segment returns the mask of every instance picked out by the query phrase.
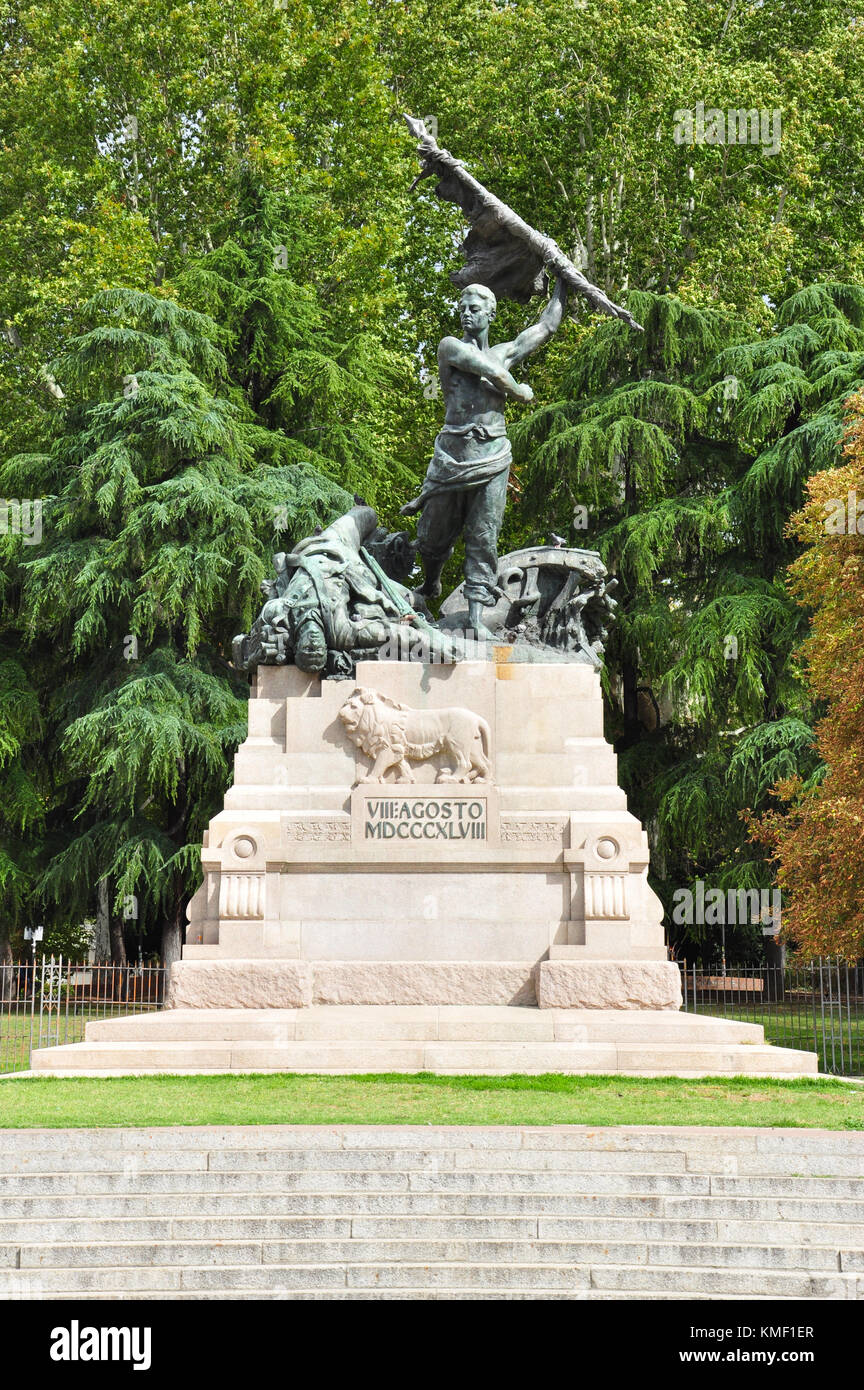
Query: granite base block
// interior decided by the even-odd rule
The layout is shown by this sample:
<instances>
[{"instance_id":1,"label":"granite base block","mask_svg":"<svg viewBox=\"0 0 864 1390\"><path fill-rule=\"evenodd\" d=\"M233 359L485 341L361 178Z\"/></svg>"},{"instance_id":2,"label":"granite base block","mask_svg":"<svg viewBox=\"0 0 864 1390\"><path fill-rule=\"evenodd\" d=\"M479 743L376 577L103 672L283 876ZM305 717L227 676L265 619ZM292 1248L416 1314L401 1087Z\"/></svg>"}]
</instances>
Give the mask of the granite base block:
<instances>
[{"instance_id":1,"label":"granite base block","mask_svg":"<svg viewBox=\"0 0 864 1390\"><path fill-rule=\"evenodd\" d=\"M645 961L556 961L542 961L537 971L537 1001L541 1008L656 1010L680 1010L682 1003L680 968L673 962Z\"/></svg>"},{"instance_id":2,"label":"granite base block","mask_svg":"<svg viewBox=\"0 0 864 1390\"><path fill-rule=\"evenodd\" d=\"M287 1009L323 1005L497 1005L536 1006L535 978L536 966L533 962L443 962L401 961L388 962L240 959L236 960L183 960L173 965L166 1007L194 1009Z\"/></svg>"}]
</instances>

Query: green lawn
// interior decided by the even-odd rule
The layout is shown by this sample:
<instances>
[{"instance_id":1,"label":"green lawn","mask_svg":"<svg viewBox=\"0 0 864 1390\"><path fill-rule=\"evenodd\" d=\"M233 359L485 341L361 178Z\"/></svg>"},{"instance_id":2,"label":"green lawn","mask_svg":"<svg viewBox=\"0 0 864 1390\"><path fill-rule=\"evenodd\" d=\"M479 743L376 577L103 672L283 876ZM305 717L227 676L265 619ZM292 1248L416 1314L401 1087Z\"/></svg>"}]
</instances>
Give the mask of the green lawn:
<instances>
[{"instance_id":1,"label":"green lawn","mask_svg":"<svg viewBox=\"0 0 864 1390\"><path fill-rule=\"evenodd\" d=\"M0 1128L154 1126L224 1124L582 1124L730 1125L864 1129L864 1088L833 1080L770 1080L741 1078L696 1080L623 1078L614 1076L448 1077L428 1075L329 1076L279 1074L182 1077L43 1079L8 1079L0 1083Z\"/></svg>"},{"instance_id":2,"label":"green lawn","mask_svg":"<svg viewBox=\"0 0 864 1390\"><path fill-rule=\"evenodd\" d=\"M757 1024L764 1028L766 1041L775 1045L817 1052L820 1069L861 1076L864 1071L864 1017L848 1011L844 1000L842 1008L826 1006L824 1017L821 1009L796 1000L785 1003L773 1002L758 1005L749 1009L743 1005L737 1008L733 1005L726 1007L721 1003L702 1004L695 1013Z\"/></svg>"},{"instance_id":3,"label":"green lawn","mask_svg":"<svg viewBox=\"0 0 864 1390\"><path fill-rule=\"evenodd\" d=\"M78 1006L74 1012L62 1009L54 1015L24 1012L0 1013L0 1073L28 1069L31 1041L33 1048L84 1041L86 1023L117 1016L118 1010L113 1006L101 1007L97 1004L87 1007ZM143 1011L130 1006L123 1011L124 1017Z\"/></svg>"}]
</instances>

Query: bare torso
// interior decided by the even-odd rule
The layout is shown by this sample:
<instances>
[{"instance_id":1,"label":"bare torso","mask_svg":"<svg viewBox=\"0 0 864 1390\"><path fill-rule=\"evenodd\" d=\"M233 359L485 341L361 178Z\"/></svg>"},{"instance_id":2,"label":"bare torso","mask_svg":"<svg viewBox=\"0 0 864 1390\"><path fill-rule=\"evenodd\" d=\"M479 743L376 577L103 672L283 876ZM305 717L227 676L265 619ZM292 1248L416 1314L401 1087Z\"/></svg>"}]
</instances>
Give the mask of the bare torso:
<instances>
[{"instance_id":1,"label":"bare torso","mask_svg":"<svg viewBox=\"0 0 864 1390\"><path fill-rule=\"evenodd\" d=\"M487 378L460 369L445 361L440 361L439 375L446 408L442 432L445 436L442 442L449 456L463 460L480 458L490 452L490 446L498 449L505 430L504 404L507 396ZM469 425L486 426L490 432L485 439L470 435L451 435L447 433L447 426L463 427ZM503 355L494 348L487 348L484 355L499 369L504 365Z\"/></svg>"},{"instance_id":2,"label":"bare torso","mask_svg":"<svg viewBox=\"0 0 864 1390\"><path fill-rule=\"evenodd\" d=\"M495 387L487 378L463 371L445 362L440 365L439 373L446 406L445 423L460 426L470 423L490 425L504 423L505 392ZM504 365L502 359L493 348L488 348L485 355L498 366Z\"/></svg>"}]
</instances>

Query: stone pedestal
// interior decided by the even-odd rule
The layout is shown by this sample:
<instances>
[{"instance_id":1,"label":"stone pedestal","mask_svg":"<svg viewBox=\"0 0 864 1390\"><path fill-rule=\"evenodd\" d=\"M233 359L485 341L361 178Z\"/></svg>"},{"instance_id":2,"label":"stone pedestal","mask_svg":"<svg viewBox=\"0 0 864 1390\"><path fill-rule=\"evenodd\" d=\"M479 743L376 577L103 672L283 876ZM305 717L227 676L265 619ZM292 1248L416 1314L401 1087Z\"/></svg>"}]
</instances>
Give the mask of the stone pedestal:
<instances>
[{"instance_id":1,"label":"stone pedestal","mask_svg":"<svg viewBox=\"0 0 864 1390\"><path fill-rule=\"evenodd\" d=\"M237 753L234 783L204 840L204 883L192 903L184 957L172 968L169 1007L160 1013L90 1022L83 1043L33 1051L33 1072L58 1076L236 1072L507 1074L813 1075L817 1055L767 1046L760 1026L680 1012L679 970L665 959L660 903L647 885L647 837L626 808L611 750L603 738L599 676L587 665L516 665L500 649L495 663L452 666L374 663L359 667L356 682L319 682L290 667L261 668L250 705L249 737Z\"/></svg>"},{"instance_id":2,"label":"stone pedestal","mask_svg":"<svg viewBox=\"0 0 864 1390\"><path fill-rule=\"evenodd\" d=\"M495 661L439 666L408 662L361 663L355 681L320 681L291 666L259 668L250 705L249 736L236 755L234 784L208 830L203 848L204 883L192 903L183 960L172 971L172 1003L186 1007L292 1008L323 1004L452 1005L540 1004L540 1008L675 1009L680 1007L679 971L666 958L659 900L647 885L648 841L617 783L616 760L604 737L599 674L586 664L513 664L508 648L498 648ZM401 717L391 704L362 706L372 728L351 739L344 710L359 688L409 709L408 752L400 763L397 750L379 782L369 776L388 764L388 720ZM455 771L476 780L450 780Z\"/></svg>"}]
</instances>

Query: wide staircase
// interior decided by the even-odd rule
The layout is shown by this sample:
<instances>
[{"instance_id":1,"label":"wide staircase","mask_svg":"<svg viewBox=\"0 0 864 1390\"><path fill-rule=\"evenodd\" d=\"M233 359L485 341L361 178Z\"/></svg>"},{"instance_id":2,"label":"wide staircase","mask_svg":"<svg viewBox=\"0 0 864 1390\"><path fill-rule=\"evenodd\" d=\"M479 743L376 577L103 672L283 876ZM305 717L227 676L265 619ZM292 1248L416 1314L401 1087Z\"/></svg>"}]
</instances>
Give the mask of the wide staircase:
<instances>
[{"instance_id":1,"label":"wide staircase","mask_svg":"<svg viewBox=\"0 0 864 1390\"><path fill-rule=\"evenodd\" d=\"M0 1131L0 1297L7 1299L290 1299L305 1300L652 1299L858 1299L864 1289L864 1133L798 1130L625 1127L271 1127Z\"/></svg>"}]
</instances>

